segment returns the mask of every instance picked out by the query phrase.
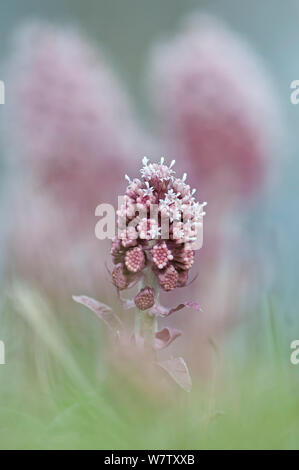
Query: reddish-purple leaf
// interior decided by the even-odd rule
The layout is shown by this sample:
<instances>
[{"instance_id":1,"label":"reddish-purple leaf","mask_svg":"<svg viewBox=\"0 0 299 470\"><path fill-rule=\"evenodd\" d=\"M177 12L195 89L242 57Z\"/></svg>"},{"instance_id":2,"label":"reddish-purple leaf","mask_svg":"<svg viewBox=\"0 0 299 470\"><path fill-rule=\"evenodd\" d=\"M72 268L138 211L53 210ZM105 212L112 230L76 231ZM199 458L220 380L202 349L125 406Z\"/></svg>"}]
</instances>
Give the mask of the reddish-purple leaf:
<instances>
[{"instance_id":1,"label":"reddish-purple leaf","mask_svg":"<svg viewBox=\"0 0 299 470\"><path fill-rule=\"evenodd\" d=\"M112 330L118 330L121 326L121 322L119 318L113 312L110 307L94 299L87 296L82 295L80 296L74 296L72 297L74 301L83 305L92 311Z\"/></svg>"},{"instance_id":2,"label":"reddish-purple leaf","mask_svg":"<svg viewBox=\"0 0 299 470\"><path fill-rule=\"evenodd\" d=\"M197 278L198 278L199 274L200 273L197 273L190 282L187 283L185 287L189 286L194 283Z\"/></svg>"},{"instance_id":3,"label":"reddish-purple leaf","mask_svg":"<svg viewBox=\"0 0 299 470\"><path fill-rule=\"evenodd\" d=\"M200 306L197 302L191 301L190 302L186 302L183 304L185 308L186 307L192 309L196 311L202 311L202 310Z\"/></svg>"},{"instance_id":4,"label":"reddish-purple leaf","mask_svg":"<svg viewBox=\"0 0 299 470\"><path fill-rule=\"evenodd\" d=\"M159 362L158 365L166 371L178 385L188 392L191 391L192 383L188 368L183 358L181 357Z\"/></svg>"},{"instance_id":5,"label":"reddish-purple leaf","mask_svg":"<svg viewBox=\"0 0 299 470\"><path fill-rule=\"evenodd\" d=\"M201 311L201 307L195 302L185 302L178 305L178 306L171 309L169 309L158 304L153 306L149 311L149 314L164 317L166 317L173 313L174 313L186 307L197 311Z\"/></svg>"},{"instance_id":6,"label":"reddish-purple leaf","mask_svg":"<svg viewBox=\"0 0 299 470\"><path fill-rule=\"evenodd\" d=\"M168 315L169 309L159 304L155 304L152 308L149 309L148 314L151 316L159 316L163 317Z\"/></svg>"},{"instance_id":7,"label":"reddish-purple leaf","mask_svg":"<svg viewBox=\"0 0 299 470\"><path fill-rule=\"evenodd\" d=\"M155 341L154 345L156 350L164 349L165 348L170 344L178 337L182 334L180 330L166 327L161 330L155 333Z\"/></svg>"}]
</instances>

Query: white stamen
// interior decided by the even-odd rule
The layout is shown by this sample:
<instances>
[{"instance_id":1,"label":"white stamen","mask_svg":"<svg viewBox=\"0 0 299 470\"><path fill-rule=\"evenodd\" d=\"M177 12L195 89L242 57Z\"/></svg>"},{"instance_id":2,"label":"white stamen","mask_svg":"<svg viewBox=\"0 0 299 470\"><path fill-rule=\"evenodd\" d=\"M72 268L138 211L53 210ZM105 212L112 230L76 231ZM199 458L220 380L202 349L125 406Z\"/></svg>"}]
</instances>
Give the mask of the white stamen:
<instances>
[{"instance_id":1,"label":"white stamen","mask_svg":"<svg viewBox=\"0 0 299 470\"><path fill-rule=\"evenodd\" d=\"M160 164L163 165L164 163L164 157L161 157Z\"/></svg>"},{"instance_id":2,"label":"white stamen","mask_svg":"<svg viewBox=\"0 0 299 470\"><path fill-rule=\"evenodd\" d=\"M171 169L174 164L175 164L175 160L172 160L169 167Z\"/></svg>"}]
</instances>

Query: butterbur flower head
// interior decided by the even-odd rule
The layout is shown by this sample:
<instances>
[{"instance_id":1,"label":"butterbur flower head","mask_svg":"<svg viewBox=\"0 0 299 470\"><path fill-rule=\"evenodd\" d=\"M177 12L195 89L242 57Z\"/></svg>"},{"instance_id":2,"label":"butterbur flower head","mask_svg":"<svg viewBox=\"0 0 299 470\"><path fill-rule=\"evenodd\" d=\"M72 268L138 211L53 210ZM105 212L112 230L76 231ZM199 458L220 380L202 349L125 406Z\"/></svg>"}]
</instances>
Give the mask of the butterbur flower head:
<instances>
[{"instance_id":1,"label":"butterbur flower head","mask_svg":"<svg viewBox=\"0 0 299 470\"><path fill-rule=\"evenodd\" d=\"M186 183L186 173L181 179L175 178L174 161L168 166L162 157L160 163L149 163L148 159L144 157L141 172L141 178L132 180L126 175L128 185L125 196L118 211L118 236L112 242L111 253L115 267L112 273L112 281L118 291L118 296L125 310L137 307L133 333L129 335L123 322L108 306L85 296L75 296L74 300L85 305L104 321L114 335L114 339L126 346L131 345L134 349L134 356L139 357L143 355L156 365L163 369L184 389L190 391L191 381L188 369L182 357L161 362L157 361L156 352L167 347L182 333L174 328L164 327L161 331L157 330L157 317L166 317L186 307L199 311L201 307L195 302L181 302L175 307L169 309L159 303L159 289L169 292L186 285L189 271L193 263L197 228L202 225L204 203L200 204L194 199L195 192ZM123 298L121 291L133 287L138 281L139 291L134 298ZM178 224L181 232L176 240L174 224ZM168 230L165 230L165 213L168 217Z\"/></svg>"},{"instance_id":2,"label":"butterbur flower head","mask_svg":"<svg viewBox=\"0 0 299 470\"><path fill-rule=\"evenodd\" d=\"M132 181L130 179L126 174L126 178L129 182L129 185L127 186L126 195L130 198L134 198L141 187L142 185L141 181L137 179L137 178Z\"/></svg>"},{"instance_id":3,"label":"butterbur flower head","mask_svg":"<svg viewBox=\"0 0 299 470\"><path fill-rule=\"evenodd\" d=\"M141 170L141 174L145 182L146 182L158 193L166 190L174 172L171 167L174 165L175 161L173 160L169 166L164 164L164 158L162 158L160 164L156 163L148 163L147 157L144 157L143 162L143 167Z\"/></svg>"},{"instance_id":4,"label":"butterbur flower head","mask_svg":"<svg viewBox=\"0 0 299 470\"><path fill-rule=\"evenodd\" d=\"M164 271L160 273L159 271L158 275L159 283L163 290L168 291L170 291L178 287L179 276L178 272L174 266L170 264Z\"/></svg>"},{"instance_id":5,"label":"butterbur flower head","mask_svg":"<svg viewBox=\"0 0 299 470\"><path fill-rule=\"evenodd\" d=\"M195 200L195 193L186 182L187 174L181 178L175 177L174 160L167 166L163 157L159 163L151 163L145 156L142 161L141 178L132 180L126 175L128 185L123 203L118 212L118 223L121 224L120 239L115 239L112 244L111 253L115 264L121 263L124 272L135 273L140 273L144 270L150 270L160 287L167 292L179 287L183 287L187 283L188 273L194 263L194 243L197 239L198 231L202 226L205 202L201 204ZM164 224L166 220L167 225L166 236Z\"/></svg>"},{"instance_id":6,"label":"butterbur flower head","mask_svg":"<svg viewBox=\"0 0 299 470\"><path fill-rule=\"evenodd\" d=\"M126 248L131 246L135 246L136 244L136 239L138 235L134 227L129 227L122 231L120 235L121 241L122 246Z\"/></svg>"},{"instance_id":7,"label":"butterbur flower head","mask_svg":"<svg viewBox=\"0 0 299 470\"><path fill-rule=\"evenodd\" d=\"M186 244L183 247L181 246L174 249L174 264L178 270L179 269L180 269L184 271L188 271L192 266L194 262L194 251L190 245Z\"/></svg>"},{"instance_id":8,"label":"butterbur flower head","mask_svg":"<svg viewBox=\"0 0 299 470\"><path fill-rule=\"evenodd\" d=\"M125 263L126 267L131 273L135 273L139 272L144 268L145 262L145 255L143 251L141 246L137 246L128 250L125 255Z\"/></svg>"},{"instance_id":9,"label":"butterbur flower head","mask_svg":"<svg viewBox=\"0 0 299 470\"><path fill-rule=\"evenodd\" d=\"M153 263L155 264L158 269L164 269L169 262L169 261L173 259L173 256L171 250L169 250L165 242L164 242L156 244L151 251Z\"/></svg>"},{"instance_id":10,"label":"butterbur flower head","mask_svg":"<svg viewBox=\"0 0 299 470\"><path fill-rule=\"evenodd\" d=\"M181 271L178 276L177 286L180 287L185 287L188 281L188 272L186 271Z\"/></svg>"},{"instance_id":11,"label":"butterbur flower head","mask_svg":"<svg viewBox=\"0 0 299 470\"><path fill-rule=\"evenodd\" d=\"M112 244L110 252L111 254L114 258L118 256L119 256L120 252L121 254L122 248L122 240L117 238L115 238L112 240ZM117 264L116 262L115 264Z\"/></svg>"},{"instance_id":12,"label":"butterbur flower head","mask_svg":"<svg viewBox=\"0 0 299 470\"><path fill-rule=\"evenodd\" d=\"M129 280L127 275L124 272L123 266L122 265L118 265L120 266L115 267L112 273L112 280L114 285L120 290L126 289L127 288L129 284Z\"/></svg>"},{"instance_id":13,"label":"butterbur flower head","mask_svg":"<svg viewBox=\"0 0 299 470\"><path fill-rule=\"evenodd\" d=\"M135 296L134 300L136 307L140 310L147 310L151 308L154 304L155 300L154 294L154 290L152 288L148 287L143 287L145 288L141 289L139 293Z\"/></svg>"},{"instance_id":14,"label":"butterbur flower head","mask_svg":"<svg viewBox=\"0 0 299 470\"><path fill-rule=\"evenodd\" d=\"M139 234L140 239L152 240L153 239L158 238L160 233L160 229L157 221L153 219L151 219L143 218L140 222L137 227Z\"/></svg>"},{"instance_id":15,"label":"butterbur flower head","mask_svg":"<svg viewBox=\"0 0 299 470\"><path fill-rule=\"evenodd\" d=\"M272 89L271 80L264 71L263 65L243 40L228 29L220 21L204 15L193 15L180 34L170 40L158 45L153 52L150 70L154 97L167 141L167 147L174 156L184 155L184 162L195 180L201 177L201 188L205 197L209 197L216 192L219 200L219 190L228 195L245 197L256 192L265 180L270 159L274 154L279 130L275 94ZM145 172L150 175L153 167ZM175 187L180 191L178 182Z\"/></svg>"}]
</instances>

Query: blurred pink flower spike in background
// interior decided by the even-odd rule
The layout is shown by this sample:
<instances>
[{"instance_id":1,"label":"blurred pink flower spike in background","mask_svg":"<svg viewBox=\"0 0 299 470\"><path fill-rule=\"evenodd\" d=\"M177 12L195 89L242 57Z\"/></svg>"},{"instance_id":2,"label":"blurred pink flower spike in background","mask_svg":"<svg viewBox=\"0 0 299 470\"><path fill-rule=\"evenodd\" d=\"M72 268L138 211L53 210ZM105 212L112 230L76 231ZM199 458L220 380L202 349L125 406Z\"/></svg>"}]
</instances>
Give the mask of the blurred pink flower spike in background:
<instances>
[{"instance_id":1,"label":"blurred pink flower spike in background","mask_svg":"<svg viewBox=\"0 0 299 470\"><path fill-rule=\"evenodd\" d=\"M157 45L153 51L149 70L152 92L166 138L166 152L176 158L184 156L184 166L191 175L193 185L201 177L201 190L203 197L211 203L217 199L217 204L224 206L232 199L253 196L266 182L274 163L279 131L278 110L270 76L265 73L263 65L243 39L230 31L219 21L209 16L201 15L193 15L180 33L174 38Z\"/></svg>"},{"instance_id":2,"label":"blurred pink flower spike in background","mask_svg":"<svg viewBox=\"0 0 299 470\"><path fill-rule=\"evenodd\" d=\"M77 210L83 205L84 210L91 211L99 201L101 195L106 202L114 189L115 181L123 174L122 170L131 168L138 149L138 142L143 132L137 128L127 96L100 49L95 52L78 33L70 29L60 29L46 23L33 23L22 28L16 36L14 43L14 52L10 65L9 87L12 101L11 113L13 138L11 142L16 158L23 157L26 166L36 179L39 186L46 186L48 191L57 192L60 204L74 204Z\"/></svg>"},{"instance_id":3,"label":"blurred pink flower spike in background","mask_svg":"<svg viewBox=\"0 0 299 470\"><path fill-rule=\"evenodd\" d=\"M8 65L7 93L8 97L9 120L7 128L9 153L20 175L11 230L10 242L17 274L46 285L60 289L62 281L72 285L76 278L87 277L98 283L104 271L96 259L95 253L99 253L105 244L100 245L94 236L95 208L100 202L114 202L117 196L120 176L134 166L134 157L144 149L146 138L137 124L129 105L129 100L102 53L96 54L78 33L70 29L60 29L47 23L35 22L21 28L15 38L12 56Z\"/></svg>"},{"instance_id":4,"label":"blurred pink flower spike in background","mask_svg":"<svg viewBox=\"0 0 299 470\"><path fill-rule=\"evenodd\" d=\"M165 153L176 159L179 168L187 171L189 181L196 187L199 180L201 195L209 204L209 216L205 222L203 248L200 254L199 282L193 285L195 291L190 293L196 300L200 288L200 302L206 314L195 318L186 326L188 338L196 331L197 341L189 341L185 347L189 350L188 361L193 361L193 368L209 369L209 360L213 353L209 345L203 351L207 336L219 341L243 313L247 313L256 301L261 288L263 272L259 268L253 273L252 267L256 255L249 246L242 225L251 205L258 204L276 176L278 163L278 153L283 134L277 95L272 84L272 77L267 72L263 62L242 37L232 31L216 18L198 13L187 19L180 31L173 37L167 37L153 48L148 70L151 95L154 105ZM243 284L251 285L251 289L236 289ZM252 264L244 263L248 252ZM259 289L255 289L256 279L260 280Z\"/></svg>"}]
</instances>

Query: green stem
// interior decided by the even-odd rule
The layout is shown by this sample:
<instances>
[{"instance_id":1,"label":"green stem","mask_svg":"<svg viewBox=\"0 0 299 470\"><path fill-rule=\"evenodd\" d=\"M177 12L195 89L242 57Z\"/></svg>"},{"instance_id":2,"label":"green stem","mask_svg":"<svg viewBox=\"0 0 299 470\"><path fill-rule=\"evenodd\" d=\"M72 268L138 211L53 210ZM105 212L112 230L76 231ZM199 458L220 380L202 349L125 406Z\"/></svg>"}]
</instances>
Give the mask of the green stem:
<instances>
[{"instance_id":1,"label":"green stem","mask_svg":"<svg viewBox=\"0 0 299 470\"><path fill-rule=\"evenodd\" d=\"M154 346L155 334L157 330L157 317L149 315L148 310L142 311L136 308L135 320L135 324L134 331L136 337L142 336L144 340L144 348L150 351L154 351ZM142 280L139 285L140 290L146 286L150 287L154 290L155 294L155 303L158 299L158 287L157 282L155 277L151 271L147 270L144 275Z\"/></svg>"},{"instance_id":2,"label":"green stem","mask_svg":"<svg viewBox=\"0 0 299 470\"><path fill-rule=\"evenodd\" d=\"M134 330L135 337L137 337L141 335L141 330L142 316L142 312L138 309L136 309L135 317Z\"/></svg>"},{"instance_id":3,"label":"green stem","mask_svg":"<svg viewBox=\"0 0 299 470\"><path fill-rule=\"evenodd\" d=\"M148 311L144 311L143 314L143 335L145 344L145 348L149 348L153 349L154 345L155 333L156 333L157 323L155 316L149 316Z\"/></svg>"}]
</instances>

